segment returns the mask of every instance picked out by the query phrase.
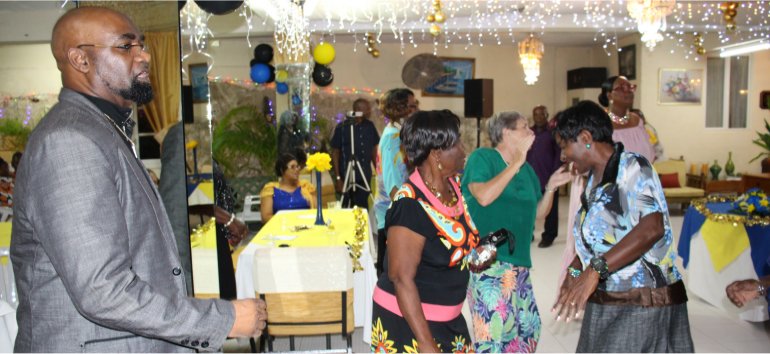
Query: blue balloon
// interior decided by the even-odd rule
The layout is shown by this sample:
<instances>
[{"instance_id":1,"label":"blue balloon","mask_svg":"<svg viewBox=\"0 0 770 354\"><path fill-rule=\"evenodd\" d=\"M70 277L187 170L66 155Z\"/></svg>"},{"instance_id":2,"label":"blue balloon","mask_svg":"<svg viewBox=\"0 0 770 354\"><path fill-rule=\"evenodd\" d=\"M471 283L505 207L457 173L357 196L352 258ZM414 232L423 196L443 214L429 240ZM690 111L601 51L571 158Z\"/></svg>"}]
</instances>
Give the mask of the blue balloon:
<instances>
[{"instance_id":1,"label":"blue balloon","mask_svg":"<svg viewBox=\"0 0 770 354\"><path fill-rule=\"evenodd\" d=\"M287 84L283 82L280 82L276 84L276 90L278 94L285 94L288 92L289 88Z\"/></svg>"},{"instance_id":2,"label":"blue balloon","mask_svg":"<svg viewBox=\"0 0 770 354\"><path fill-rule=\"evenodd\" d=\"M292 96L292 104L295 105L299 105L303 102L302 101L299 96L295 94L295 95Z\"/></svg>"},{"instance_id":3,"label":"blue balloon","mask_svg":"<svg viewBox=\"0 0 770 354\"><path fill-rule=\"evenodd\" d=\"M271 71L268 65L263 63L257 63L253 65L252 64L251 69L250 76L253 81L260 84L266 83L270 79L271 75Z\"/></svg>"}]
</instances>

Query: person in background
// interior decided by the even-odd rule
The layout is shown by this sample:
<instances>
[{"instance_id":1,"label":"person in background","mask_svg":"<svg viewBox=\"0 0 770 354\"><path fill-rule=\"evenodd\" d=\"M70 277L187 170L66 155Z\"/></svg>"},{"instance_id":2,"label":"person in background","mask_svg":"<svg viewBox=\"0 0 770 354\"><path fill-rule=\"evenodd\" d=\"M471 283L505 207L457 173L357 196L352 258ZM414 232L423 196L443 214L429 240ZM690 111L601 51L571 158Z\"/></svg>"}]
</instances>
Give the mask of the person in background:
<instances>
[{"instance_id":1,"label":"person in background","mask_svg":"<svg viewBox=\"0 0 770 354\"><path fill-rule=\"evenodd\" d=\"M467 326L461 311L468 282L469 273L466 255L478 244L478 234L466 210L456 175L464 166L465 154L460 137L460 119L449 110L437 111L419 111L406 121L401 134L403 146L410 166L415 166L414 171L395 194L394 200L386 213L385 228L388 234L388 249L383 272L378 281L373 298L371 350L377 353L404 352L471 352L472 348Z\"/></svg>"},{"instance_id":2,"label":"person in background","mask_svg":"<svg viewBox=\"0 0 770 354\"><path fill-rule=\"evenodd\" d=\"M4 159L0 158L0 222L6 222L11 220L13 215L13 204L14 182L13 172L11 172L9 164Z\"/></svg>"},{"instance_id":3,"label":"person in background","mask_svg":"<svg viewBox=\"0 0 770 354\"><path fill-rule=\"evenodd\" d=\"M645 128L643 119L635 113L631 111L633 104L637 85L631 83L623 76L612 76L605 81L602 85L602 91L598 97L598 101L602 106L607 108L607 114L612 122L613 128L612 141L623 143L626 151L638 153L646 158L651 163L655 162L655 151L650 141L650 137Z\"/></svg>"},{"instance_id":4,"label":"person in background","mask_svg":"<svg viewBox=\"0 0 770 354\"><path fill-rule=\"evenodd\" d=\"M12 155L11 164L11 165L13 169L12 174L12 176L15 180L16 172L18 169L20 160L23 155L21 151L17 151Z\"/></svg>"},{"instance_id":5,"label":"person in background","mask_svg":"<svg viewBox=\"0 0 770 354\"><path fill-rule=\"evenodd\" d=\"M561 165L560 157L561 152L553 137L551 128L549 128L548 113L546 106L539 105L533 108L533 118L534 124L531 129L534 133L535 138L532 146L527 153L527 162L534 170L540 182L542 195L546 192L545 188L550 177ZM559 216L558 207L558 190L552 196L553 200L551 209L545 219L544 228L538 247L545 248L552 246L554 240L558 235L558 220Z\"/></svg>"},{"instance_id":6,"label":"person in background","mask_svg":"<svg viewBox=\"0 0 770 354\"><path fill-rule=\"evenodd\" d=\"M335 187L337 193L343 193L343 183L348 173L353 174L349 183L357 185L355 191L351 189L343 196L344 200L342 207L348 208L354 205L368 209L371 192L372 165L376 163L378 146L380 137L374 124L370 121L371 111L371 105L369 101L363 98L354 100L353 107L354 118L347 117L344 122L336 126L330 144L332 148L332 160L336 178ZM362 171L360 171L354 166L350 172L347 171L348 163L354 159L360 164ZM353 129L353 135L352 139L355 144L355 157L351 149L351 124ZM368 185L370 190L360 188Z\"/></svg>"},{"instance_id":7,"label":"person in background","mask_svg":"<svg viewBox=\"0 0 770 354\"><path fill-rule=\"evenodd\" d=\"M296 156L289 154L283 154L276 160L275 169L276 174L279 178L279 182L269 182L263 188L260 193L261 201L261 217L263 223L267 223L278 211L283 210L308 209L316 207L314 198L313 197L316 190L315 186L304 180L300 180L299 175L302 168Z\"/></svg>"},{"instance_id":8,"label":"person in background","mask_svg":"<svg viewBox=\"0 0 770 354\"><path fill-rule=\"evenodd\" d=\"M586 188L581 197L581 206L574 226L576 254L552 311L559 319L571 320L583 317L577 352L693 352L694 348L691 336L687 308L687 294L675 261L677 256L666 201L657 175L650 162L640 154L625 151L622 143L613 143L612 136L613 127L604 110L594 102L583 101L561 113L555 132L556 139L566 160L581 174L588 173Z\"/></svg>"},{"instance_id":9,"label":"person in background","mask_svg":"<svg viewBox=\"0 0 770 354\"><path fill-rule=\"evenodd\" d=\"M57 103L50 109L31 134L18 169L10 252L18 293L16 352L166 352L219 351L227 337L251 337L260 335L266 324L265 302L258 299L232 300L188 298L173 232L158 192L133 148L131 107L149 102L153 95L149 72L150 57L144 44L144 36L126 15L103 7L80 7L64 13L54 26L50 45L64 84Z\"/></svg>"},{"instance_id":10,"label":"person in background","mask_svg":"<svg viewBox=\"0 0 770 354\"><path fill-rule=\"evenodd\" d=\"M295 111L287 110L280 115L279 124L279 128L277 136L278 144L278 156L285 154L293 154L295 150L299 148L304 150L307 139L307 134L300 128L299 124L300 114ZM299 109L297 106L295 109Z\"/></svg>"},{"instance_id":11,"label":"person in background","mask_svg":"<svg viewBox=\"0 0 770 354\"><path fill-rule=\"evenodd\" d=\"M236 217L235 207L236 203L236 194L233 188L229 184L224 174L217 161L213 159L212 170L214 189L214 215L216 227L216 243L218 270L219 290L219 297L223 299L233 299L237 298L237 291L234 268L232 257L232 246L239 244L241 240L247 236L249 231L245 223Z\"/></svg>"},{"instance_id":12,"label":"person in background","mask_svg":"<svg viewBox=\"0 0 770 354\"><path fill-rule=\"evenodd\" d=\"M756 279L752 279L738 280L733 282L725 288L727 296L732 303L738 307L742 307L749 302L760 297L769 298L767 289L770 287L770 274ZM766 266L770 266L770 258L768 258L766 262Z\"/></svg>"},{"instance_id":13,"label":"person in background","mask_svg":"<svg viewBox=\"0 0 770 354\"><path fill-rule=\"evenodd\" d=\"M383 131L378 150L376 170L377 178L377 195L374 200L374 209L377 221L378 230L377 237L377 274L381 274L386 250L385 215L397 190L408 178L406 162L401 150L401 144L400 133L403 121L418 110L419 104L411 90L404 88L395 88L382 95L380 102L380 109L389 121Z\"/></svg>"},{"instance_id":14,"label":"person in background","mask_svg":"<svg viewBox=\"0 0 770 354\"><path fill-rule=\"evenodd\" d=\"M534 170L526 161L527 153L536 138L525 117L516 112L500 112L487 121L488 134L493 148L478 148L469 156L462 179L462 192L466 199L468 211L482 236L503 228L511 234L507 242L497 246L497 260L486 270L471 273L467 297L474 324L474 349L478 352L535 352L540 335L541 320L534 296L530 275L531 265L530 246L536 219L541 220L549 213L558 187L568 182L571 177L564 167L548 177L543 189Z\"/></svg>"},{"instance_id":15,"label":"person in background","mask_svg":"<svg viewBox=\"0 0 770 354\"><path fill-rule=\"evenodd\" d=\"M650 145L651 143L655 152L655 161L661 161L665 159L664 150L662 143L660 141L659 136L656 129L647 121L642 111L636 108L631 108L630 112L635 114L640 117L649 136L650 140Z\"/></svg>"}]
</instances>

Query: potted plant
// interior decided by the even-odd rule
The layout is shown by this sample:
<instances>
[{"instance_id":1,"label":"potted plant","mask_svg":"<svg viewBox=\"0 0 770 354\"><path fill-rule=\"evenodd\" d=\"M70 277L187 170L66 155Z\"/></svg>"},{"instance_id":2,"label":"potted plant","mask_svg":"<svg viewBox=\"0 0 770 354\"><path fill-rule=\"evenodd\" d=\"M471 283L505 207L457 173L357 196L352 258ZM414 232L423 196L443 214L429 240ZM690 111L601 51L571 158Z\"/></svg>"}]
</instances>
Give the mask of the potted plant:
<instances>
[{"instance_id":1,"label":"potted plant","mask_svg":"<svg viewBox=\"0 0 770 354\"><path fill-rule=\"evenodd\" d=\"M275 126L267 120L265 114L261 112L254 106L241 106L230 110L219 122L214 129L212 136L212 151L214 157L223 169L225 174L230 177L259 176L265 175L272 176L277 153L277 135Z\"/></svg>"},{"instance_id":2,"label":"potted plant","mask_svg":"<svg viewBox=\"0 0 770 354\"><path fill-rule=\"evenodd\" d=\"M764 151L760 152L757 156L750 160L750 163L758 159L763 156L766 158L762 160L761 165L762 173L766 173L770 172L770 125L765 119L765 133L757 132L758 138L752 141L754 144L762 148Z\"/></svg>"},{"instance_id":3,"label":"potted plant","mask_svg":"<svg viewBox=\"0 0 770 354\"><path fill-rule=\"evenodd\" d=\"M32 130L29 126L23 124L21 120L10 118L0 119L0 137L2 137L2 142L0 145L0 150L11 151L23 151L25 147Z\"/></svg>"}]
</instances>

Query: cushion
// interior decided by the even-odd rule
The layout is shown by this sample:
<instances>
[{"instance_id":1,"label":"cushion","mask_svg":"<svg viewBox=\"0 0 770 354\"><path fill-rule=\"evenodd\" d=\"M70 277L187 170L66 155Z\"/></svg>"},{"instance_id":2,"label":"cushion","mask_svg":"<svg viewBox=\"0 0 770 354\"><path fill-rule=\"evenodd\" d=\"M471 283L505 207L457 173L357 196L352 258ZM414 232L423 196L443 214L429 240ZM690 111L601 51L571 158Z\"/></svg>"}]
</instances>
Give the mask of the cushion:
<instances>
[{"instance_id":1,"label":"cushion","mask_svg":"<svg viewBox=\"0 0 770 354\"><path fill-rule=\"evenodd\" d=\"M681 187L677 173L670 173L668 174L659 174L659 178L661 182L662 187L665 188L677 188Z\"/></svg>"}]
</instances>

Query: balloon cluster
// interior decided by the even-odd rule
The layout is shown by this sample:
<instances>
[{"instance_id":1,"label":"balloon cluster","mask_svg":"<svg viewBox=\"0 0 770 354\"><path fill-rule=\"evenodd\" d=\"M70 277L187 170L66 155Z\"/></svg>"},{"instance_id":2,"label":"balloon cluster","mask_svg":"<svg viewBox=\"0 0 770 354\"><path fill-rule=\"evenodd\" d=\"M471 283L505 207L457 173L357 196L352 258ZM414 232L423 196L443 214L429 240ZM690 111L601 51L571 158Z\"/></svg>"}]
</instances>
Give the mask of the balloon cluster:
<instances>
[{"instance_id":1,"label":"balloon cluster","mask_svg":"<svg viewBox=\"0 0 770 354\"><path fill-rule=\"evenodd\" d=\"M331 44L323 42L316 46L313 52L313 57L316 64L314 67L312 75L313 81L318 87L325 87L332 83L334 77L332 71L328 66L335 58L335 49Z\"/></svg>"},{"instance_id":2,"label":"balloon cluster","mask_svg":"<svg viewBox=\"0 0 770 354\"><path fill-rule=\"evenodd\" d=\"M250 62L250 79L256 83L261 84L269 83L275 81L275 67L269 64L272 60L274 55L273 48L267 44L259 44L254 51L254 57Z\"/></svg>"},{"instance_id":3,"label":"balloon cluster","mask_svg":"<svg viewBox=\"0 0 770 354\"><path fill-rule=\"evenodd\" d=\"M373 56L374 58L378 58L380 56L380 52L375 46L375 40L372 34L367 32L365 35L366 43L366 48L367 52Z\"/></svg>"},{"instance_id":4,"label":"balloon cluster","mask_svg":"<svg viewBox=\"0 0 770 354\"><path fill-rule=\"evenodd\" d=\"M723 14L723 18L725 22L727 31L733 31L736 29L735 18L737 15L737 9L739 5L737 2L730 1L721 3L719 7Z\"/></svg>"},{"instance_id":5,"label":"balloon cluster","mask_svg":"<svg viewBox=\"0 0 770 354\"><path fill-rule=\"evenodd\" d=\"M706 54L706 50L703 46L704 42L704 40L701 34L695 31L694 36L694 46L698 55L704 55Z\"/></svg>"},{"instance_id":6,"label":"balloon cluster","mask_svg":"<svg viewBox=\"0 0 770 354\"><path fill-rule=\"evenodd\" d=\"M210 14L215 15L224 15L232 12L239 8L245 1L210 1L196 0L194 1L198 6L199 8ZM184 2L180 2L180 10L184 6Z\"/></svg>"},{"instance_id":7,"label":"balloon cluster","mask_svg":"<svg viewBox=\"0 0 770 354\"><path fill-rule=\"evenodd\" d=\"M439 24L444 23L445 19L446 19L445 15L441 9L441 4L440 0L433 0L432 5L433 8L431 13L429 13L426 17L427 22L431 23L430 29L429 31L432 36L436 37L441 33L441 29Z\"/></svg>"}]
</instances>

